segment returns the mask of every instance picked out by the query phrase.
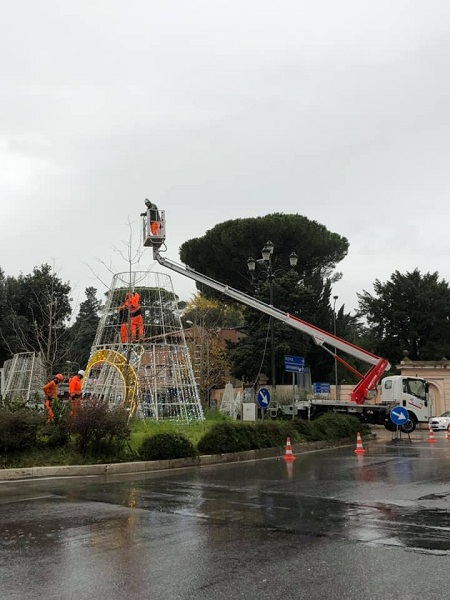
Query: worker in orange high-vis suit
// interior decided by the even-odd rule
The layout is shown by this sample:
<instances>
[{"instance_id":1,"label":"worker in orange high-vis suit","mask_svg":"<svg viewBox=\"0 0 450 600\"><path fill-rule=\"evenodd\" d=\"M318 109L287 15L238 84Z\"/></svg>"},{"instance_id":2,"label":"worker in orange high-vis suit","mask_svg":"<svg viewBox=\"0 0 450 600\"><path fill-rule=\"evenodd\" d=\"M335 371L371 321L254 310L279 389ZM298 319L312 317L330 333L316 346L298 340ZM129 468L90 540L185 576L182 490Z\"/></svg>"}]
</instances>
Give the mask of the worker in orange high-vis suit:
<instances>
[{"instance_id":1,"label":"worker in orange high-vis suit","mask_svg":"<svg viewBox=\"0 0 450 600\"><path fill-rule=\"evenodd\" d=\"M134 342L139 341L143 341L144 335L144 326L141 308L140 305L140 295L136 292L134 293L128 293L126 296L125 303L129 311L130 315L130 327L131 341Z\"/></svg>"},{"instance_id":2,"label":"worker in orange high-vis suit","mask_svg":"<svg viewBox=\"0 0 450 600\"><path fill-rule=\"evenodd\" d=\"M57 385L62 382L64 378L62 374L57 374L42 388L45 395L45 407L47 415L47 422L53 421L54 417L54 413L52 407L52 401L57 400L58 398Z\"/></svg>"},{"instance_id":3,"label":"worker in orange high-vis suit","mask_svg":"<svg viewBox=\"0 0 450 600\"><path fill-rule=\"evenodd\" d=\"M85 374L85 370L79 370L69 381L69 387L70 409L70 415L75 417L78 413L81 405L82 392L82 388L81 381Z\"/></svg>"}]
</instances>

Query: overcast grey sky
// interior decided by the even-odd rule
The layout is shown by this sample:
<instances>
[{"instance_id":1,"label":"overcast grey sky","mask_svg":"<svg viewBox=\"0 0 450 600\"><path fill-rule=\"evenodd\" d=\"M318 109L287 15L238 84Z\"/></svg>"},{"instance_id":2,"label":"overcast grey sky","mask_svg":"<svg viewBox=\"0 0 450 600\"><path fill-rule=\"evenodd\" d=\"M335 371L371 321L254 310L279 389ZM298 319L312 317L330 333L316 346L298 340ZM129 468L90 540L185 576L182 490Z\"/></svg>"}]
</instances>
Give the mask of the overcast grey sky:
<instances>
[{"instance_id":1,"label":"overcast grey sky","mask_svg":"<svg viewBox=\"0 0 450 600\"><path fill-rule=\"evenodd\" d=\"M53 265L61 278L73 284L75 301L83 300L85 287L92 285L104 291L91 269L109 284L111 276L99 260L120 272L128 268L113 247L125 248L131 224L136 245L139 238L139 214L146 196L166 211L168 257L179 261L178 249L185 240L200 236L220 221L277 212L302 214L349 238L349 256L336 267L344 275L333 291L349 311L357 307L357 292L372 291L375 279L388 280L394 271L435 271L449 281L450 100L450 4L443 0L257 0L127 0L39 0L11 0L0 3L1 82L0 87L0 266L8 276L28 272L45 261ZM173 276L175 290L182 300L191 297L195 285L181 276ZM154 263L149 249L140 261L143 271Z\"/></svg>"}]
</instances>

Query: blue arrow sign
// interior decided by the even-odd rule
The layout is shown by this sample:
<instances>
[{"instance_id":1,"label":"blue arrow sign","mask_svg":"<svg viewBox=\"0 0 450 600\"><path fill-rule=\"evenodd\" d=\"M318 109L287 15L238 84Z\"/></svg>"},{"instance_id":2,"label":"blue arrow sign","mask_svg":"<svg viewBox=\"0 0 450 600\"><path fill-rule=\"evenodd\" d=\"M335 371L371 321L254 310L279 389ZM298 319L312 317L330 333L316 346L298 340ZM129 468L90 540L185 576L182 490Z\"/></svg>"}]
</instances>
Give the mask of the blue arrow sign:
<instances>
[{"instance_id":1,"label":"blue arrow sign","mask_svg":"<svg viewBox=\"0 0 450 600\"><path fill-rule=\"evenodd\" d=\"M409 414L406 408L399 406L398 406L391 410L390 414L390 418L392 422L396 425L404 425L409 419Z\"/></svg>"},{"instance_id":2,"label":"blue arrow sign","mask_svg":"<svg viewBox=\"0 0 450 600\"><path fill-rule=\"evenodd\" d=\"M259 406L263 409L269 408L268 407L270 403L270 392L265 388L260 388L257 395L257 402Z\"/></svg>"}]
</instances>

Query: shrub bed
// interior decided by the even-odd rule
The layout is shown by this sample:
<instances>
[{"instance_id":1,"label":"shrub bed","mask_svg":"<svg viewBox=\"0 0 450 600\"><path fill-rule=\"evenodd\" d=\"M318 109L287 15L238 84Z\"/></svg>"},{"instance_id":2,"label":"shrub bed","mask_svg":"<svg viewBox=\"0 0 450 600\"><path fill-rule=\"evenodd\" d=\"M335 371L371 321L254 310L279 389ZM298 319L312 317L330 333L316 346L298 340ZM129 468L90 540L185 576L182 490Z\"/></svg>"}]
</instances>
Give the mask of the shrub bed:
<instances>
[{"instance_id":1,"label":"shrub bed","mask_svg":"<svg viewBox=\"0 0 450 600\"><path fill-rule=\"evenodd\" d=\"M369 431L368 427L360 422L357 417L329 412L310 423L312 432L312 439L317 440L333 440L356 437L357 432L364 434Z\"/></svg>"},{"instance_id":2,"label":"shrub bed","mask_svg":"<svg viewBox=\"0 0 450 600\"><path fill-rule=\"evenodd\" d=\"M329 413L312 422L298 419L286 421L258 421L254 423L243 423L221 417L193 423L147 423L139 421L128 423L128 413L119 407L110 411L106 403L91 400L83 404L76 418L69 418L62 412L58 421L48 424L42 411L20 407L0 406L0 454L2 458L0 467L40 466L60 464L92 464L100 462L120 462L124 460L162 460L191 457L201 454L219 454L274 447L284 448L288 435L293 443L348 438L355 439L358 431L363 435L371 430L355 417ZM138 436L134 441L133 450L129 447L130 425Z\"/></svg>"},{"instance_id":3,"label":"shrub bed","mask_svg":"<svg viewBox=\"0 0 450 600\"><path fill-rule=\"evenodd\" d=\"M108 403L100 399L90 399L84 401L76 415L69 417L68 424L69 432L74 435L77 449L83 454L89 453L95 456L107 454L119 455L130 437L130 430L127 411L120 407L109 408Z\"/></svg>"},{"instance_id":4,"label":"shrub bed","mask_svg":"<svg viewBox=\"0 0 450 600\"><path fill-rule=\"evenodd\" d=\"M202 437L198 444L198 451L202 454L217 454L228 453L251 450L261 448L283 446L286 440L286 436L291 435L293 441L298 441L298 436L289 422L268 422L257 422L253 424L246 424L235 422L218 423L211 428L211 430Z\"/></svg>"},{"instance_id":5,"label":"shrub bed","mask_svg":"<svg viewBox=\"0 0 450 600\"><path fill-rule=\"evenodd\" d=\"M5 454L9 452L23 452L38 446L38 433L40 428L44 425L45 421L43 414L36 410L25 408L18 408L16 411L9 408L0 408L0 444L1 451Z\"/></svg>"},{"instance_id":6,"label":"shrub bed","mask_svg":"<svg viewBox=\"0 0 450 600\"><path fill-rule=\"evenodd\" d=\"M284 447L286 441L286 437L289 436L297 440L297 436L291 422L260 421L254 423L253 427L255 431L256 438L259 448L278 447Z\"/></svg>"},{"instance_id":7,"label":"shrub bed","mask_svg":"<svg viewBox=\"0 0 450 600\"><path fill-rule=\"evenodd\" d=\"M200 454L218 454L236 452L269 447L284 447L287 437L291 437L291 442L333 440L356 436L357 432L365 433L369 430L355 417L333 413L327 413L315 421L306 421L298 419L290 421L260 421L253 424L244 424L237 422L231 422L217 423L202 437L197 446Z\"/></svg>"},{"instance_id":8,"label":"shrub bed","mask_svg":"<svg viewBox=\"0 0 450 600\"><path fill-rule=\"evenodd\" d=\"M164 460L180 458L190 458L198 456L194 445L187 437L180 433L168 433L161 433L148 437L143 440L139 450L139 455L142 460Z\"/></svg>"}]
</instances>

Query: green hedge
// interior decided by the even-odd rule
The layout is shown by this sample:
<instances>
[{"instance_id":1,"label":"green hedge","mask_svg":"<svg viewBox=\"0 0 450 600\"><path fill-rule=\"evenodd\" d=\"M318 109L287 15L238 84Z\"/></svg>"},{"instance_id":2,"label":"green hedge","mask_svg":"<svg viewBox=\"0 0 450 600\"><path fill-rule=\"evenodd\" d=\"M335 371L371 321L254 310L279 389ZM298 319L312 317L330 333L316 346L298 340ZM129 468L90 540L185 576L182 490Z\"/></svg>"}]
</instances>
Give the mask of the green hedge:
<instances>
[{"instance_id":1,"label":"green hedge","mask_svg":"<svg viewBox=\"0 0 450 600\"><path fill-rule=\"evenodd\" d=\"M281 447L285 446L287 436L291 437L291 440L299 440L295 430L292 426L292 422L282 421L277 422L273 421L257 421L253 426L258 444L258 448Z\"/></svg>"},{"instance_id":2,"label":"green hedge","mask_svg":"<svg viewBox=\"0 0 450 600\"><path fill-rule=\"evenodd\" d=\"M197 454L195 447L191 441L182 434L178 433L161 433L148 437L143 440L139 450L139 455L142 460L166 460L170 459L195 457Z\"/></svg>"},{"instance_id":3,"label":"green hedge","mask_svg":"<svg viewBox=\"0 0 450 600\"><path fill-rule=\"evenodd\" d=\"M345 438L356 438L357 431L364 434L370 431L366 425L362 424L357 417L330 412L309 423L311 424L313 439L320 440L335 440Z\"/></svg>"},{"instance_id":4,"label":"green hedge","mask_svg":"<svg viewBox=\"0 0 450 600\"><path fill-rule=\"evenodd\" d=\"M295 431L288 422L282 422L269 421L250 424L235 422L230 422L218 423L207 433L202 437L197 446L200 454L216 454L229 453L271 447L284 447L287 435L291 436L292 441L298 441L298 437Z\"/></svg>"},{"instance_id":5,"label":"green hedge","mask_svg":"<svg viewBox=\"0 0 450 600\"><path fill-rule=\"evenodd\" d=\"M40 412L34 409L22 408L16 410L12 410L8 408L0 408L0 451L4 453L21 451L22 452L37 447L38 443L38 433L40 428L44 425L45 421L44 415Z\"/></svg>"},{"instance_id":6,"label":"green hedge","mask_svg":"<svg viewBox=\"0 0 450 600\"><path fill-rule=\"evenodd\" d=\"M217 423L200 440L197 447L200 454L216 454L229 453L269 447L284 447L287 436L291 438L292 443L304 441L334 440L355 437L357 432L365 433L369 430L355 417L333 413L327 413L318 419L311 422L299 419L295 419L291 421L261 421L251 424L245 424L237 422L229 422Z\"/></svg>"}]
</instances>

